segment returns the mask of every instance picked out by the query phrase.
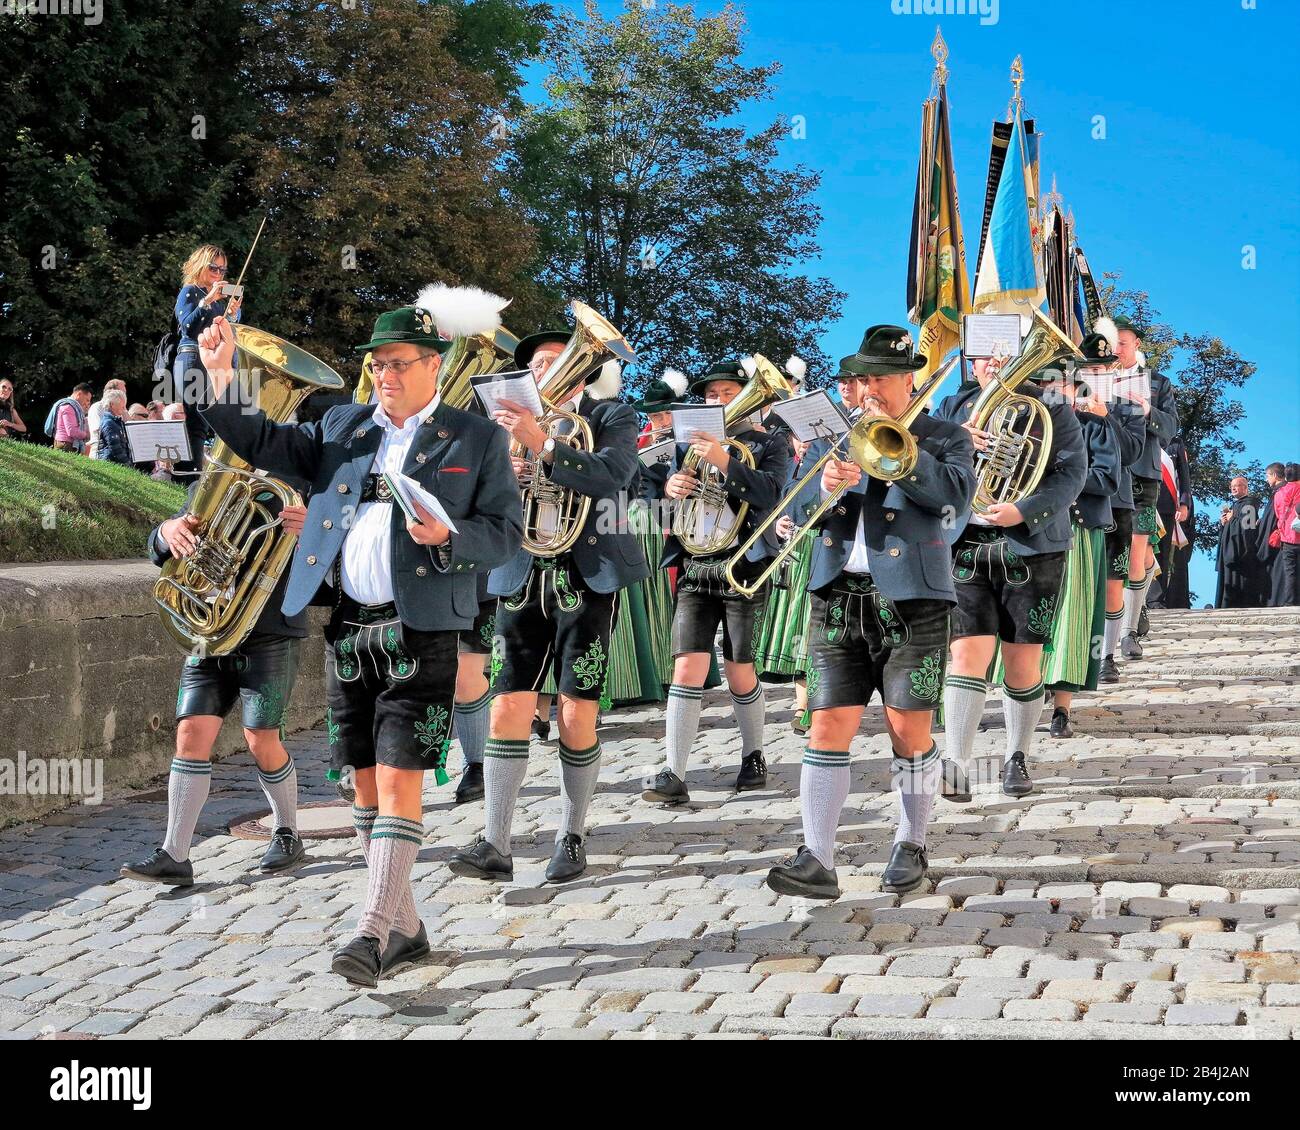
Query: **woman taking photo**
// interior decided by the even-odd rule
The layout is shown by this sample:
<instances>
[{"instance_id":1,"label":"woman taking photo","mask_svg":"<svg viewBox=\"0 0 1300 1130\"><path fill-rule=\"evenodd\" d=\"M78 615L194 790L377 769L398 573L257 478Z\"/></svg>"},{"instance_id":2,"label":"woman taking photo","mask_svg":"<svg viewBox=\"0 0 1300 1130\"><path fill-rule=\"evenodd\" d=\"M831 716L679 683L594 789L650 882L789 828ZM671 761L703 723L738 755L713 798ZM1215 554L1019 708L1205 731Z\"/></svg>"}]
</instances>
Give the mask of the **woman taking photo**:
<instances>
[{"instance_id":1,"label":"woman taking photo","mask_svg":"<svg viewBox=\"0 0 1300 1130\"><path fill-rule=\"evenodd\" d=\"M228 261L225 251L215 244L204 244L194 251L184 264L182 286L176 300L175 311L180 337L173 369L176 399L194 410L207 403L207 376L198 354L198 336L220 315L233 322L239 322L240 299L228 300L221 294L228 270ZM207 437L207 429L199 411L186 412L186 422L194 463L201 466L201 449Z\"/></svg>"},{"instance_id":2,"label":"woman taking photo","mask_svg":"<svg viewBox=\"0 0 1300 1130\"><path fill-rule=\"evenodd\" d=\"M26 434L27 428L16 407L16 396L14 386L10 379L3 377L0 381L0 438L11 438Z\"/></svg>"}]
</instances>

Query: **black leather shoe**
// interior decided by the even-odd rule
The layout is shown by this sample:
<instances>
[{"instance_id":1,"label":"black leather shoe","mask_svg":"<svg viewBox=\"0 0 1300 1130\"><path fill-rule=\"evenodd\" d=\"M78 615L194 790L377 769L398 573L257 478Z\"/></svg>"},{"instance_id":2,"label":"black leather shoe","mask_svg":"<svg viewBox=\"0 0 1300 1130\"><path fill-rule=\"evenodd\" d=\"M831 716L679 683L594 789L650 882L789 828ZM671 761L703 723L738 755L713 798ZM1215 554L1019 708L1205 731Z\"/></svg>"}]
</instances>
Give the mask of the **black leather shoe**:
<instances>
[{"instance_id":1,"label":"black leather shoe","mask_svg":"<svg viewBox=\"0 0 1300 1130\"><path fill-rule=\"evenodd\" d=\"M768 887L779 894L816 899L835 899L841 895L835 870L824 867L806 845L801 845L797 854L793 857L785 859L769 870L766 881Z\"/></svg>"},{"instance_id":2,"label":"black leather shoe","mask_svg":"<svg viewBox=\"0 0 1300 1130\"><path fill-rule=\"evenodd\" d=\"M915 889L923 882L928 864L925 848L919 845L905 841L894 843L890 859L882 875L881 885L883 890L890 893L905 894Z\"/></svg>"},{"instance_id":3,"label":"black leather shoe","mask_svg":"<svg viewBox=\"0 0 1300 1130\"><path fill-rule=\"evenodd\" d=\"M465 766L454 794L454 802L458 805L483 799L485 793L484 782L484 771L482 763L470 763Z\"/></svg>"},{"instance_id":4,"label":"black leather shoe","mask_svg":"<svg viewBox=\"0 0 1300 1130\"><path fill-rule=\"evenodd\" d=\"M1026 795L1032 792L1032 782L1027 773L1025 755L1021 752L1015 752L1004 764L1002 775L1002 790L1007 796L1018 797Z\"/></svg>"},{"instance_id":5,"label":"black leather shoe","mask_svg":"<svg viewBox=\"0 0 1300 1130\"><path fill-rule=\"evenodd\" d=\"M958 803L966 803L972 801L972 796L967 775L961 765L954 761L946 758L941 761L942 774L941 779L941 796L946 799Z\"/></svg>"},{"instance_id":6,"label":"black leather shoe","mask_svg":"<svg viewBox=\"0 0 1300 1130\"><path fill-rule=\"evenodd\" d=\"M1113 655L1103 657L1099 670L1099 683L1115 684L1120 681L1118 667L1114 660Z\"/></svg>"},{"instance_id":7,"label":"black leather shoe","mask_svg":"<svg viewBox=\"0 0 1300 1130\"><path fill-rule=\"evenodd\" d=\"M735 787L737 791L749 791L767 788L767 768L763 755L759 750L746 755L742 761Z\"/></svg>"},{"instance_id":8,"label":"black leather shoe","mask_svg":"<svg viewBox=\"0 0 1300 1130\"><path fill-rule=\"evenodd\" d=\"M513 862L511 856L503 855L487 840L480 836L471 848L454 853L447 864L454 875L491 881L513 881Z\"/></svg>"},{"instance_id":9,"label":"black leather shoe","mask_svg":"<svg viewBox=\"0 0 1300 1130\"><path fill-rule=\"evenodd\" d=\"M1143 606L1140 610L1137 632L1138 638L1144 638L1150 633L1150 625L1147 607Z\"/></svg>"},{"instance_id":10,"label":"black leather shoe","mask_svg":"<svg viewBox=\"0 0 1300 1130\"><path fill-rule=\"evenodd\" d=\"M580 876L586 870L587 862L582 837L568 832L557 843L551 860L546 869L545 877L548 882L557 883L567 882Z\"/></svg>"},{"instance_id":11,"label":"black leather shoe","mask_svg":"<svg viewBox=\"0 0 1300 1130\"><path fill-rule=\"evenodd\" d=\"M368 935L358 935L335 952L332 958L331 971L343 977L350 983L370 988L376 987L381 969L381 957L378 940Z\"/></svg>"},{"instance_id":12,"label":"black leather shoe","mask_svg":"<svg viewBox=\"0 0 1300 1130\"><path fill-rule=\"evenodd\" d=\"M1065 710L1058 708L1053 713L1049 731L1052 738L1064 739L1073 737L1074 732L1070 723L1069 713Z\"/></svg>"},{"instance_id":13,"label":"black leather shoe","mask_svg":"<svg viewBox=\"0 0 1300 1130\"><path fill-rule=\"evenodd\" d=\"M551 724L549 720L544 721L540 719L535 718L532 724L532 733L542 742L549 742L551 733Z\"/></svg>"},{"instance_id":14,"label":"black leather shoe","mask_svg":"<svg viewBox=\"0 0 1300 1130\"><path fill-rule=\"evenodd\" d=\"M180 862L173 859L161 846L143 861L121 867L120 874L124 877L150 882L175 886L193 886L193 872L192 863L188 860Z\"/></svg>"},{"instance_id":15,"label":"black leather shoe","mask_svg":"<svg viewBox=\"0 0 1300 1130\"><path fill-rule=\"evenodd\" d=\"M429 954L430 948L425 927L422 921L417 932L414 936L407 937L394 931L390 933L388 944L381 957L380 968L381 975L388 975L397 967L420 961Z\"/></svg>"},{"instance_id":16,"label":"black leather shoe","mask_svg":"<svg viewBox=\"0 0 1300 1130\"><path fill-rule=\"evenodd\" d=\"M307 856L301 839L296 831L286 827L275 829L269 845L260 861L259 870L264 873L278 872L294 866Z\"/></svg>"},{"instance_id":17,"label":"black leather shoe","mask_svg":"<svg viewBox=\"0 0 1300 1130\"><path fill-rule=\"evenodd\" d=\"M1134 660L1143 658L1143 649L1135 634L1131 632L1125 635L1121 641L1121 654L1127 660Z\"/></svg>"},{"instance_id":18,"label":"black leather shoe","mask_svg":"<svg viewBox=\"0 0 1300 1130\"><path fill-rule=\"evenodd\" d=\"M672 805L679 805L689 802L689 793L683 781L672 770L665 768L656 775L650 787L641 793L644 800Z\"/></svg>"}]
</instances>

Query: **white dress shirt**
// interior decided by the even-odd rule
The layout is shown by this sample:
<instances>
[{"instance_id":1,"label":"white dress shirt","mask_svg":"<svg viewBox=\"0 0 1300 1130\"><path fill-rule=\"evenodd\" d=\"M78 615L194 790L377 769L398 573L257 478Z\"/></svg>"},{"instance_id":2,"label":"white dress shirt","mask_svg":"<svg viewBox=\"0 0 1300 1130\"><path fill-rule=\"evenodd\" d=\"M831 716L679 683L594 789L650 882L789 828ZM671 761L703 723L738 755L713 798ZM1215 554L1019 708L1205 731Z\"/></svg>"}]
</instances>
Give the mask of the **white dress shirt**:
<instances>
[{"instance_id":1,"label":"white dress shirt","mask_svg":"<svg viewBox=\"0 0 1300 1130\"><path fill-rule=\"evenodd\" d=\"M394 601L392 567L392 502L366 502L358 507L342 546L341 569L343 590L350 597L364 605L384 604ZM376 405L372 418L384 431L371 471L376 475L401 473L418 429L432 415L441 397L436 393L428 404L398 427L389 418L381 405Z\"/></svg>"},{"instance_id":2,"label":"white dress shirt","mask_svg":"<svg viewBox=\"0 0 1300 1130\"><path fill-rule=\"evenodd\" d=\"M855 534L853 549L843 568L843 572L859 575L869 575L869 560L865 537L865 529L864 525L865 511L860 511ZM829 493L823 488L821 498L825 499Z\"/></svg>"}]
</instances>

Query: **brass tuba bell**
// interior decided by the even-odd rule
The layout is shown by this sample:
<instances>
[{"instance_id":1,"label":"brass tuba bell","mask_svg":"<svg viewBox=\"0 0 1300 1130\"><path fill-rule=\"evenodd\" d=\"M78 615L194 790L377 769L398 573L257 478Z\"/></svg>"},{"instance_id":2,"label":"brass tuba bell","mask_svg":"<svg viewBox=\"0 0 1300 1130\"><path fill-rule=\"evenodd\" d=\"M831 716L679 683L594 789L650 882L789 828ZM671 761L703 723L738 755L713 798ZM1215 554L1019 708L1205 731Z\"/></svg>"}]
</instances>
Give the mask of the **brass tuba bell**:
<instances>
[{"instance_id":1,"label":"brass tuba bell","mask_svg":"<svg viewBox=\"0 0 1300 1130\"><path fill-rule=\"evenodd\" d=\"M153 590L165 629L186 650L196 655L219 656L235 650L251 632L295 550L297 537L284 531L279 514L287 505L302 506L302 496L282 481L258 472L218 439L208 456L188 511L199 520L195 549L188 557L168 559ZM272 334L250 327L233 325L241 370L235 375L243 393L241 403L250 402L248 369L261 374L254 382L255 404L273 422L284 423L315 390L342 391L346 386L342 376L309 353Z\"/></svg>"}]
</instances>

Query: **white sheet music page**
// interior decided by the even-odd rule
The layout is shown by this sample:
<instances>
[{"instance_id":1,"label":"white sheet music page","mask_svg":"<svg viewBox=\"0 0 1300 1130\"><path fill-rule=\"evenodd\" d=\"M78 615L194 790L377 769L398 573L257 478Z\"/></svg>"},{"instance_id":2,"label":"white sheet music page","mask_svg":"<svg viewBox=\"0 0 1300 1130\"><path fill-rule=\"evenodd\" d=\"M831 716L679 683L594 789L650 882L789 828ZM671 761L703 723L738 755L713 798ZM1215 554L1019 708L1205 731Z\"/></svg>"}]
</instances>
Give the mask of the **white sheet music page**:
<instances>
[{"instance_id":1,"label":"white sheet music page","mask_svg":"<svg viewBox=\"0 0 1300 1130\"><path fill-rule=\"evenodd\" d=\"M390 474L389 477L395 489L399 491L409 506L412 500L417 501L420 505L453 533L458 532L454 523L438 499L413 478L402 473Z\"/></svg>"},{"instance_id":2,"label":"white sheet music page","mask_svg":"<svg viewBox=\"0 0 1300 1130\"><path fill-rule=\"evenodd\" d=\"M794 437L801 442L811 442L821 438L838 439L850 429L850 423L842 410L825 390L821 389L807 394L774 404L771 409L771 413L788 424Z\"/></svg>"},{"instance_id":3,"label":"white sheet music page","mask_svg":"<svg viewBox=\"0 0 1300 1130\"><path fill-rule=\"evenodd\" d=\"M676 443L670 439L646 447L640 450L638 454L641 464L646 467L655 466L664 463L672 463L675 456Z\"/></svg>"},{"instance_id":4,"label":"white sheet music page","mask_svg":"<svg viewBox=\"0 0 1300 1130\"><path fill-rule=\"evenodd\" d=\"M502 407L502 401L510 401L528 409L536 416L542 416L545 410L534 378L530 370L490 374L470 378L471 386L483 405L489 418Z\"/></svg>"},{"instance_id":5,"label":"white sheet music page","mask_svg":"<svg viewBox=\"0 0 1300 1130\"><path fill-rule=\"evenodd\" d=\"M697 431L707 433L719 439L725 438L725 417L724 408L719 405L677 405L672 408L672 418L674 442L681 444L688 444L692 442L692 434Z\"/></svg>"}]
</instances>

